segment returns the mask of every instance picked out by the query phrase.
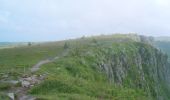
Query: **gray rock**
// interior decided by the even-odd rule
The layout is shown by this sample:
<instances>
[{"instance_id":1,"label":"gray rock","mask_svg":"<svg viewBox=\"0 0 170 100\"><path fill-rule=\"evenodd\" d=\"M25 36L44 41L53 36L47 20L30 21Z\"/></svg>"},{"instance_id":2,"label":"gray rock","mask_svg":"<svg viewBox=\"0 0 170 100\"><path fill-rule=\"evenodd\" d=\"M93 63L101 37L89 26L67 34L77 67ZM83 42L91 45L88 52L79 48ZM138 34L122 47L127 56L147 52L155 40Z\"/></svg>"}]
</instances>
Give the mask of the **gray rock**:
<instances>
[{"instance_id":1,"label":"gray rock","mask_svg":"<svg viewBox=\"0 0 170 100\"><path fill-rule=\"evenodd\" d=\"M12 80L8 82L11 83L15 85L19 83L19 81Z\"/></svg>"},{"instance_id":2,"label":"gray rock","mask_svg":"<svg viewBox=\"0 0 170 100\"><path fill-rule=\"evenodd\" d=\"M21 97L20 96L19 100L36 100L36 98L31 96L26 95Z\"/></svg>"},{"instance_id":3,"label":"gray rock","mask_svg":"<svg viewBox=\"0 0 170 100\"><path fill-rule=\"evenodd\" d=\"M27 81L32 81L32 78L30 77L26 78L23 79Z\"/></svg>"},{"instance_id":4,"label":"gray rock","mask_svg":"<svg viewBox=\"0 0 170 100\"><path fill-rule=\"evenodd\" d=\"M11 100L15 100L15 94L13 93L9 93L7 94L8 96Z\"/></svg>"},{"instance_id":5,"label":"gray rock","mask_svg":"<svg viewBox=\"0 0 170 100\"><path fill-rule=\"evenodd\" d=\"M27 87L27 88L31 86L29 85L31 85L29 81L21 81L22 87Z\"/></svg>"},{"instance_id":6,"label":"gray rock","mask_svg":"<svg viewBox=\"0 0 170 100\"><path fill-rule=\"evenodd\" d=\"M13 80L4 80L0 81L2 83L7 83L15 85L19 83L19 81Z\"/></svg>"},{"instance_id":7,"label":"gray rock","mask_svg":"<svg viewBox=\"0 0 170 100\"><path fill-rule=\"evenodd\" d=\"M4 78L8 78L10 76L7 74L5 74L1 77Z\"/></svg>"}]
</instances>

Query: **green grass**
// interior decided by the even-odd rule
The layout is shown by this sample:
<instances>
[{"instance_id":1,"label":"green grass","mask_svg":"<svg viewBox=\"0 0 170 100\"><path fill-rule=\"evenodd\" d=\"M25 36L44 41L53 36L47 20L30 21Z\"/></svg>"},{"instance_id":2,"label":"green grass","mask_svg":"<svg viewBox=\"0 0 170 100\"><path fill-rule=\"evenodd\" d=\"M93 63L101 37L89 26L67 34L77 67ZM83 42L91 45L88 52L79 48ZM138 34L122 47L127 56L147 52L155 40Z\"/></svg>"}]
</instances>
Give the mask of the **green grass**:
<instances>
[{"instance_id":1,"label":"green grass","mask_svg":"<svg viewBox=\"0 0 170 100\"><path fill-rule=\"evenodd\" d=\"M145 94L144 90L136 88L126 87L122 87L116 84L111 83L108 79L106 74L100 70L99 66L96 64L100 61L105 59L109 57L112 57L113 51L117 56L121 54L122 48L125 48L124 52L129 55L129 60L130 60L133 53L133 52L137 52L137 50L136 43L131 42L125 43L111 43L110 41L110 44L109 49L107 46L103 44L99 46L92 45L88 44L89 43L83 45L78 43L75 45L71 45L71 47L69 55L58 60L52 63L47 64L42 67L40 71L37 72L37 74L41 74L45 73L48 74L48 78L41 84L31 89L30 93L33 95L43 99L53 100L53 98L58 98L58 100L79 100L80 98L86 100L96 100L101 99L108 100L112 99L113 100L149 100L152 98L149 98L147 94ZM104 59L101 58L104 57Z\"/></svg>"},{"instance_id":2,"label":"green grass","mask_svg":"<svg viewBox=\"0 0 170 100\"><path fill-rule=\"evenodd\" d=\"M0 74L7 74L11 77L15 79L16 79L17 76L19 76L28 71L28 69L32 67L32 66L38 62L43 59L47 59L47 58L56 56L56 55L60 54L61 51L62 53L62 43L50 43L48 44L42 44L28 47L28 46L19 47L7 49L1 49L0 52L0 69L4 69L2 70L0 70Z\"/></svg>"},{"instance_id":3,"label":"green grass","mask_svg":"<svg viewBox=\"0 0 170 100\"><path fill-rule=\"evenodd\" d=\"M16 79L20 76L24 74L30 68L39 61L43 59L59 56L65 51L64 47L69 51L68 55L57 60L51 63L45 64L41 68L36 74L47 74L48 76L45 81L38 85L32 88L29 92L31 95L35 96L40 100L151 100L155 97L152 98L153 94L150 98L150 92L155 91L153 88L155 86L152 75L153 74L148 72L154 67L149 64L143 64L142 69L145 73L145 77L148 82L147 87L145 83L141 89L140 83L145 82L141 80L141 74L137 65L134 58L139 55L136 55L140 52L141 48L145 50L145 55L142 55L144 63L145 61L149 61L148 57L153 56L156 49L149 45L138 42L138 37L133 35L134 36L122 35L113 35L109 36L103 36L91 38L84 38L73 40L64 41L58 42L44 43L31 46L26 46L14 48L0 50L0 79L3 79L3 75L8 75L8 79ZM117 72L113 72L115 76L109 76L104 69L100 68L100 65L105 64L108 66L114 66L112 62L115 62L116 65L119 65L119 61L123 59L122 56L127 60L124 60L124 65L127 75L123 80L118 79ZM0 85L0 92L9 89L11 85L5 84ZM0 94L0 99L5 98L3 94ZM147 90L149 85L150 89L151 90ZM164 92L164 88L162 91Z\"/></svg>"},{"instance_id":4,"label":"green grass","mask_svg":"<svg viewBox=\"0 0 170 100\"><path fill-rule=\"evenodd\" d=\"M5 94L0 92L0 100L10 100L10 98Z\"/></svg>"},{"instance_id":5,"label":"green grass","mask_svg":"<svg viewBox=\"0 0 170 100\"><path fill-rule=\"evenodd\" d=\"M0 91L7 90L11 88L12 84L6 83L0 83Z\"/></svg>"}]
</instances>

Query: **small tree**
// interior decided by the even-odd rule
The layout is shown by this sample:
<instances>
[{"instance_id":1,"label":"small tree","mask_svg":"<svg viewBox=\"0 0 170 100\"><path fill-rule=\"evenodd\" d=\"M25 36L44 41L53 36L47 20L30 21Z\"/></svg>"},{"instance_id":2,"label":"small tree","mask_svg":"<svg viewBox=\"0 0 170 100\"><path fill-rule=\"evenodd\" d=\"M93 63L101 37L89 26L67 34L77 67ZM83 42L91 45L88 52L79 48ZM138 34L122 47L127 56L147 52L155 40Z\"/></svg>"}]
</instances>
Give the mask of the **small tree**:
<instances>
[{"instance_id":1,"label":"small tree","mask_svg":"<svg viewBox=\"0 0 170 100\"><path fill-rule=\"evenodd\" d=\"M28 42L28 46L31 46L33 44L30 42Z\"/></svg>"},{"instance_id":2,"label":"small tree","mask_svg":"<svg viewBox=\"0 0 170 100\"><path fill-rule=\"evenodd\" d=\"M69 44L66 42L65 41L64 48L64 49L68 49L69 48Z\"/></svg>"},{"instance_id":3,"label":"small tree","mask_svg":"<svg viewBox=\"0 0 170 100\"><path fill-rule=\"evenodd\" d=\"M93 43L97 43L97 41L94 37L92 40Z\"/></svg>"},{"instance_id":4,"label":"small tree","mask_svg":"<svg viewBox=\"0 0 170 100\"><path fill-rule=\"evenodd\" d=\"M85 36L82 36L81 39L85 39Z\"/></svg>"}]
</instances>

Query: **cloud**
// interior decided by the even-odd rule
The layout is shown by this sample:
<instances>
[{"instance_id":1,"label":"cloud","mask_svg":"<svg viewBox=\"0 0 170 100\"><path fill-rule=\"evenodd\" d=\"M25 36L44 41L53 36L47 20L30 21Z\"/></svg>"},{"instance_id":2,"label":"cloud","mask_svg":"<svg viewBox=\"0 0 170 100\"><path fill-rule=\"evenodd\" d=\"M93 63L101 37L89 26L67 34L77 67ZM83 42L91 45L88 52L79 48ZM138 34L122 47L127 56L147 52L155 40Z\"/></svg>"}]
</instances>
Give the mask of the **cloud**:
<instances>
[{"instance_id":1,"label":"cloud","mask_svg":"<svg viewBox=\"0 0 170 100\"><path fill-rule=\"evenodd\" d=\"M170 35L170 28L169 30L170 23L170 19L169 21L170 15L168 9L170 9L170 2L167 0L107 0L21 0L1 0L0 3L0 35L9 34L19 35L25 38L29 38L30 40L35 39L40 39L34 37L42 36L42 39L46 40L55 39L63 39L69 37L77 37L82 35L86 35L106 33L119 33L123 32L124 33L133 32L148 35L146 34L157 35Z\"/></svg>"},{"instance_id":2,"label":"cloud","mask_svg":"<svg viewBox=\"0 0 170 100\"><path fill-rule=\"evenodd\" d=\"M9 22L9 18L11 14L10 12L6 11L1 11L0 9L0 23L8 23Z\"/></svg>"}]
</instances>

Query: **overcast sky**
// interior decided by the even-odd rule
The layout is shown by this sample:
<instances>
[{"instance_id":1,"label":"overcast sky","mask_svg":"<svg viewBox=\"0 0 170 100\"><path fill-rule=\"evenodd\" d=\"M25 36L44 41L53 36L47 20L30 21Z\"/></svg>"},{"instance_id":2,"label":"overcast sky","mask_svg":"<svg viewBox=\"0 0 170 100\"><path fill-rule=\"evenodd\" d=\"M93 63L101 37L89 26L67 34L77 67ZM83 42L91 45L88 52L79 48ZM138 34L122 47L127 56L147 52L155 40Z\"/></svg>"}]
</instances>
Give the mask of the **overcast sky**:
<instances>
[{"instance_id":1,"label":"overcast sky","mask_svg":"<svg viewBox=\"0 0 170 100\"><path fill-rule=\"evenodd\" d=\"M170 0L0 0L0 41L39 41L60 40L70 38L79 37L85 35L92 35L112 33L137 33L147 35L152 35L156 36L165 35L170 35Z\"/></svg>"}]
</instances>

